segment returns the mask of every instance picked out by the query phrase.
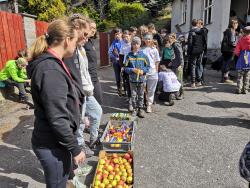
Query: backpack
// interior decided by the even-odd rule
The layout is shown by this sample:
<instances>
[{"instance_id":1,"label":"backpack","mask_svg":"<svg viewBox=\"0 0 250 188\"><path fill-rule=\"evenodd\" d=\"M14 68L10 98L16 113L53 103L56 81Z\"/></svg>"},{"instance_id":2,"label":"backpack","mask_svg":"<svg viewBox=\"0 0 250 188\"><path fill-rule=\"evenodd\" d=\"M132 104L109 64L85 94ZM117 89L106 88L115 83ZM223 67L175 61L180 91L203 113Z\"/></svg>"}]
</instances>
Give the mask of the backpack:
<instances>
[{"instance_id":1,"label":"backpack","mask_svg":"<svg viewBox=\"0 0 250 188\"><path fill-rule=\"evenodd\" d=\"M249 183L250 181L250 142L248 142L248 143L245 147L241 155L239 162L239 170L241 177L248 181Z\"/></svg>"},{"instance_id":2,"label":"backpack","mask_svg":"<svg viewBox=\"0 0 250 188\"><path fill-rule=\"evenodd\" d=\"M239 58L238 58L236 66L236 70L249 70L250 68L250 51L248 50L242 50L240 53Z\"/></svg>"}]
</instances>

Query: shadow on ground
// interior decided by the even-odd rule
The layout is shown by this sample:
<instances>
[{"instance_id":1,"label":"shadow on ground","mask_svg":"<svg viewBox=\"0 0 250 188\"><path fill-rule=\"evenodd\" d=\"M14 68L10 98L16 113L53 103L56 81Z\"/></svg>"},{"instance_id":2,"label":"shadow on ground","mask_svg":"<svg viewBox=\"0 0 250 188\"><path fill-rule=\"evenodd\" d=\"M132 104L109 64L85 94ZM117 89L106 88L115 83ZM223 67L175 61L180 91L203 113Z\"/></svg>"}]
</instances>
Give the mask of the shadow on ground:
<instances>
[{"instance_id":1,"label":"shadow on ground","mask_svg":"<svg viewBox=\"0 0 250 188\"><path fill-rule=\"evenodd\" d=\"M28 182L24 182L20 180L16 179L8 178L10 177L0 176L1 187L4 188L27 188L28 186Z\"/></svg>"},{"instance_id":2,"label":"shadow on ground","mask_svg":"<svg viewBox=\"0 0 250 188\"><path fill-rule=\"evenodd\" d=\"M213 101L211 102L197 102L197 104L201 105L205 105L216 108L250 108L250 104L246 103L238 102L222 101Z\"/></svg>"},{"instance_id":3,"label":"shadow on ground","mask_svg":"<svg viewBox=\"0 0 250 188\"><path fill-rule=\"evenodd\" d=\"M41 166L36 157L31 151L31 136L33 128L33 115L28 115L26 116L21 116L20 121L16 127L10 131L3 134L3 142L6 144L0 145L0 165L1 169L0 172L8 174L13 173L22 174L26 176L30 177L36 181L44 184L44 178L43 174L41 170ZM2 180L1 182L7 182L11 185L13 181L8 177L0 177Z\"/></svg>"},{"instance_id":4,"label":"shadow on ground","mask_svg":"<svg viewBox=\"0 0 250 188\"><path fill-rule=\"evenodd\" d=\"M242 119L243 118L229 117L203 117L191 115L186 115L178 113L168 113L167 115L170 117L185 121L192 122L192 123L196 122L205 124L221 126L235 126L250 129L250 120Z\"/></svg>"}]
</instances>

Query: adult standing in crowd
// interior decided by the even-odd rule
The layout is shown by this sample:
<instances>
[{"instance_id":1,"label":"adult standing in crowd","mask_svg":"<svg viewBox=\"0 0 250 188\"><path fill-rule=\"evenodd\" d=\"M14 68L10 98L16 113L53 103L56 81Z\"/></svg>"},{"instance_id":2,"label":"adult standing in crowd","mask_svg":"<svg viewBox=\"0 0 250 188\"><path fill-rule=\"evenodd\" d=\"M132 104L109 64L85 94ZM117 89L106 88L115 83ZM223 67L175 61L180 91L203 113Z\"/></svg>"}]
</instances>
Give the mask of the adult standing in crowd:
<instances>
[{"instance_id":1,"label":"adult standing in crowd","mask_svg":"<svg viewBox=\"0 0 250 188\"><path fill-rule=\"evenodd\" d=\"M202 30L198 27L198 23L196 19L194 19L192 20L192 24L193 28L190 31L188 37L188 60L191 67L191 87L194 88L197 86L201 86L203 84L201 83L202 79L203 69L201 60L202 58L202 54L204 51L205 46L206 42L205 41L205 37Z\"/></svg>"},{"instance_id":2,"label":"adult standing in crowd","mask_svg":"<svg viewBox=\"0 0 250 188\"><path fill-rule=\"evenodd\" d=\"M223 61L221 69L222 73L222 75L221 82L226 83L230 83L234 82L230 80L229 77L230 68L235 67L234 52L237 42L238 34L236 30L238 27L238 21L234 19L229 20L229 24L228 28L224 31L223 36L223 38L221 46L221 51L223 55Z\"/></svg>"},{"instance_id":3,"label":"adult standing in crowd","mask_svg":"<svg viewBox=\"0 0 250 188\"><path fill-rule=\"evenodd\" d=\"M75 50L77 41L77 33L72 23L67 20L58 19L54 21L48 26L47 33L39 37L32 46L30 50L30 55L31 61L27 68L28 74L31 79L31 91L34 102L35 110L34 109L35 116L34 129L32 135L32 148L37 157L40 161L44 171L46 186L52 188L60 187L65 188L72 168L72 157L75 165L82 163L85 159L85 155L79 146L76 136L80 118L80 104L83 103L83 93L78 93L72 77L67 67L63 62L63 58L72 56Z\"/></svg>"},{"instance_id":4,"label":"adult standing in crowd","mask_svg":"<svg viewBox=\"0 0 250 188\"><path fill-rule=\"evenodd\" d=\"M96 31L97 31L96 27L96 23L92 20L90 18L89 22L90 28L90 34L88 40L88 41L84 46L88 60L88 70L91 77L91 80L94 86L94 96L98 102L99 104L103 104L103 100L102 89L100 82L98 78L97 67L97 58L96 49L94 44L96 37Z\"/></svg>"}]
</instances>

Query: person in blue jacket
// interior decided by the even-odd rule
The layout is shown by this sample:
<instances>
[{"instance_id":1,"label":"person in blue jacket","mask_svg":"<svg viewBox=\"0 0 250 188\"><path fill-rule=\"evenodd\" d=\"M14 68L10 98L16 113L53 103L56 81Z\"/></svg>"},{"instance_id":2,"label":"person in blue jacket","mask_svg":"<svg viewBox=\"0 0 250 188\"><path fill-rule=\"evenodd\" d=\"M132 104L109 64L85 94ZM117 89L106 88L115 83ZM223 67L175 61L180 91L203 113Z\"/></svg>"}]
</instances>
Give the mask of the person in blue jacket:
<instances>
[{"instance_id":1,"label":"person in blue jacket","mask_svg":"<svg viewBox=\"0 0 250 188\"><path fill-rule=\"evenodd\" d=\"M115 28L113 31L115 36L115 40L112 42L110 47L109 48L108 53L112 64L114 69L115 76L117 87L118 95L120 96L122 95L121 80L120 74L121 72L121 65L119 63L119 56L122 45L122 30L118 28Z\"/></svg>"},{"instance_id":2,"label":"person in blue jacket","mask_svg":"<svg viewBox=\"0 0 250 188\"><path fill-rule=\"evenodd\" d=\"M142 118L144 117L144 113L142 109L143 108L144 96L144 90L146 79L146 75L149 71L149 61L147 56L141 51L140 52L141 39L138 37L134 37L131 43L132 47L132 51L128 53L126 57L125 66L124 65L125 72L129 74L130 85L131 91L131 96L129 102L129 111L132 111L133 116L137 115Z\"/></svg>"}]
</instances>

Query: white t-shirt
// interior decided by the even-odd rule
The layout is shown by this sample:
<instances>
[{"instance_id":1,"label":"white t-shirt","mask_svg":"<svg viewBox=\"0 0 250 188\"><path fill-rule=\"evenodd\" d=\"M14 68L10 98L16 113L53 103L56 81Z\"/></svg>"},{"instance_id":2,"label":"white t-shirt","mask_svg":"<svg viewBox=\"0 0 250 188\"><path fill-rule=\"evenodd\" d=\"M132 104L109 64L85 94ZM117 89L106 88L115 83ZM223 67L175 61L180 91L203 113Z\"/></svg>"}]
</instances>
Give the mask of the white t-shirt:
<instances>
[{"instance_id":1,"label":"white t-shirt","mask_svg":"<svg viewBox=\"0 0 250 188\"><path fill-rule=\"evenodd\" d=\"M146 55L147 55L148 58L150 63L150 69L148 74L150 75L151 74L155 74L157 72L156 69L155 63L158 62L160 62L160 56L158 50L154 47L144 47L143 49L142 47L142 52Z\"/></svg>"},{"instance_id":2,"label":"white t-shirt","mask_svg":"<svg viewBox=\"0 0 250 188\"><path fill-rule=\"evenodd\" d=\"M131 43L129 42L130 43L123 42L122 45L120 52L121 55L125 55L124 56L123 64L124 63L126 59L126 55L127 56L130 51L131 53Z\"/></svg>"},{"instance_id":3,"label":"white t-shirt","mask_svg":"<svg viewBox=\"0 0 250 188\"><path fill-rule=\"evenodd\" d=\"M174 72L170 71L171 72L167 72L163 71L164 72L159 72L159 81L163 81L163 91L166 92L176 92L180 90L181 85L178 80L177 77Z\"/></svg>"}]
</instances>

